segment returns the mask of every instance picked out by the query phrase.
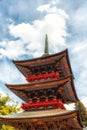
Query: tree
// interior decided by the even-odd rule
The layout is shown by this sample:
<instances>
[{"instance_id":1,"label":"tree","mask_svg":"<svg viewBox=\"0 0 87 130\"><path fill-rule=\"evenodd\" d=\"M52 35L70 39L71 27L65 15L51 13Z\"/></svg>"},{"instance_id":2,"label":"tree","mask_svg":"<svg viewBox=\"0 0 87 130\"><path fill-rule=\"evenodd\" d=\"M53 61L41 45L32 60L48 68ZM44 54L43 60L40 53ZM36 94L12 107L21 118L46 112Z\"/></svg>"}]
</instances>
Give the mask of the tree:
<instances>
[{"instance_id":1,"label":"tree","mask_svg":"<svg viewBox=\"0 0 87 130\"><path fill-rule=\"evenodd\" d=\"M85 107L81 101L79 101L75 103L75 109L78 109L80 113L81 117L81 118L83 125L87 126L87 111Z\"/></svg>"},{"instance_id":2,"label":"tree","mask_svg":"<svg viewBox=\"0 0 87 130\"><path fill-rule=\"evenodd\" d=\"M20 107L16 107L18 106L18 102L14 102L12 101L14 100L10 100L12 99L8 96L10 95L4 96L3 97L0 93L0 115L7 115L12 113L15 112L15 113L19 111L20 110L22 109ZM0 130L15 130L14 127L0 123ZM13 102L14 103L10 103L13 105L8 105L9 100L11 102Z\"/></svg>"}]
</instances>

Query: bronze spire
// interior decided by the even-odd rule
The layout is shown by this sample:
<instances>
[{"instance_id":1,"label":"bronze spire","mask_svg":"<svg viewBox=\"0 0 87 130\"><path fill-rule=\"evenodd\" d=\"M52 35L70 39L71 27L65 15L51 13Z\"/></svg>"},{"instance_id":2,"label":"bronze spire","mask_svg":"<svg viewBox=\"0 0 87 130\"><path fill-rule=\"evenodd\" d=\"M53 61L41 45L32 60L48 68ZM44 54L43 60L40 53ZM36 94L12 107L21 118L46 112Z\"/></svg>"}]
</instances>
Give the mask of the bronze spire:
<instances>
[{"instance_id":1,"label":"bronze spire","mask_svg":"<svg viewBox=\"0 0 87 130\"><path fill-rule=\"evenodd\" d=\"M48 56L49 54L48 41L48 37L46 33L45 42L45 47L43 56Z\"/></svg>"}]
</instances>

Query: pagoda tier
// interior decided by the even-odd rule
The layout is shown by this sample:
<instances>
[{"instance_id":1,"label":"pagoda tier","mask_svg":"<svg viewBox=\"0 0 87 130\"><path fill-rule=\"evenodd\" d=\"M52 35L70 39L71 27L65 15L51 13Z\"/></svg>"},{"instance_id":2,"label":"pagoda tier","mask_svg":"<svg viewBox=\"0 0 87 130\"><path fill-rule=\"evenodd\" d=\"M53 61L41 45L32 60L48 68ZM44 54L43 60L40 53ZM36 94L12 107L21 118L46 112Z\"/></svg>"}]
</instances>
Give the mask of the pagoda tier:
<instances>
[{"instance_id":1,"label":"pagoda tier","mask_svg":"<svg viewBox=\"0 0 87 130\"><path fill-rule=\"evenodd\" d=\"M82 130L82 126L81 121L79 116L79 112L74 110L75 111L64 110L58 109L54 109L56 110L45 110L45 113L44 110L40 111L36 111L32 112L33 111L28 112L24 112L13 115L8 116L10 115L0 117L0 122L11 125L15 127L15 129L22 130Z\"/></svg>"},{"instance_id":2,"label":"pagoda tier","mask_svg":"<svg viewBox=\"0 0 87 130\"><path fill-rule=\"evenodd\" d=\"M22 73L25 77L28 82L40 81L39 82L42 80L55 79L60 79L66 77L73 74L72 73L71 67L69 62L68 51L69 50L64 50L66 51L63 51L59 53L51 55L44 57L42 57L34 59L27 60L21 61L13 61L14 63L17 67Z\"/></svg>"},{"instance_id":3,"label":"pagoda tier","mask_svg":"<svg viewBox=\"0 0 87 130\"><path fill-rule=\"evenodd\" d=\"M52 100L56 98L57 99L62 99L60 100L64 103L68 103L75 102L79 99L78 98L76 94L73 81L72 76L68 76L70 77L64 78L61 80L55 80L38 83L21 84L19 85L7 85L8 88L12 91L18 96L26 102L27 102L27 103L32 101L33 102L39 101Z\"/></svg>"}]
</instances>

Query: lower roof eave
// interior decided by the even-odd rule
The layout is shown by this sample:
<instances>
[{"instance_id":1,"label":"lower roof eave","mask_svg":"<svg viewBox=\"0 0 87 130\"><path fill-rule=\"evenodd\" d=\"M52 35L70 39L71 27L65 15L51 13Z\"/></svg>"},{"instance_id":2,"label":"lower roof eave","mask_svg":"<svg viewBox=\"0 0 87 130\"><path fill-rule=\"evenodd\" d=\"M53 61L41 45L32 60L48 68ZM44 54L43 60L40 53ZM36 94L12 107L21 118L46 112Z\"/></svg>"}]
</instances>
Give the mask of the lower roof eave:
<instances>
[{"instance_id":1,"label":"lower roof eave","mask_svg":"<svg viewBox=\"0 0 87 130\"><path fill-rule=\"evenodd\" d=\"M38 119L36 120L43 118L53 118L53 117L58 119L59 117L59 119L62 118L68 118L76 115L74 114L78 112L75 110L64 110L58 109L54 109L52 110L48 110L34 111L24 112L10 115L2 116L0 117L0 121L4 121L4 122L8 120L8 121L12 120L10 121L13 122L16 120L17 122L19 119L19 123L21 120L29 119L29 121L32 121L34 119Z\"/></svg>"}]
</instances>

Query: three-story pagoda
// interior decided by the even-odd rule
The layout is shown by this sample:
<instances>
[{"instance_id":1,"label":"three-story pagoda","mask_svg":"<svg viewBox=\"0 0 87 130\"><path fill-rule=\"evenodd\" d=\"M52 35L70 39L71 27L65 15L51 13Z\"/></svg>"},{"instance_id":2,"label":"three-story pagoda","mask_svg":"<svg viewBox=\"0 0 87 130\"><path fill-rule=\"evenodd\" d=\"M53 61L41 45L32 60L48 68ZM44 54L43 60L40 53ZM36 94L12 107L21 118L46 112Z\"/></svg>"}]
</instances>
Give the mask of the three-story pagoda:
<instances>
[{"instance_id":1,"label":"three-story pagoda","mask_svg":"<svg viewBox=\"0 0 87 130\"><path fill-rule=\"evenodd\" d=\"M7 87L23 100L24 100L21 107L25 110L24 112L9 116L6 116L0 117L0 121L6 124L14 125L15 129L24 130L75 130L82 130L82 126L80 118L79 111L77 110L67 110L64 105L64 104L68 104L77 102L79 100L76 93L73 80L74 79L68 56L68 50L65 50L59 53L49 55L48 46L48 41L47 36L46 34L45 44L45 48L44 55L38 58L28 60L20 61L13 61L14 63L21 72L25 77L28 82L27 84L22 84L16 85L8 84Z\"/></svg>"}]
</instances>

